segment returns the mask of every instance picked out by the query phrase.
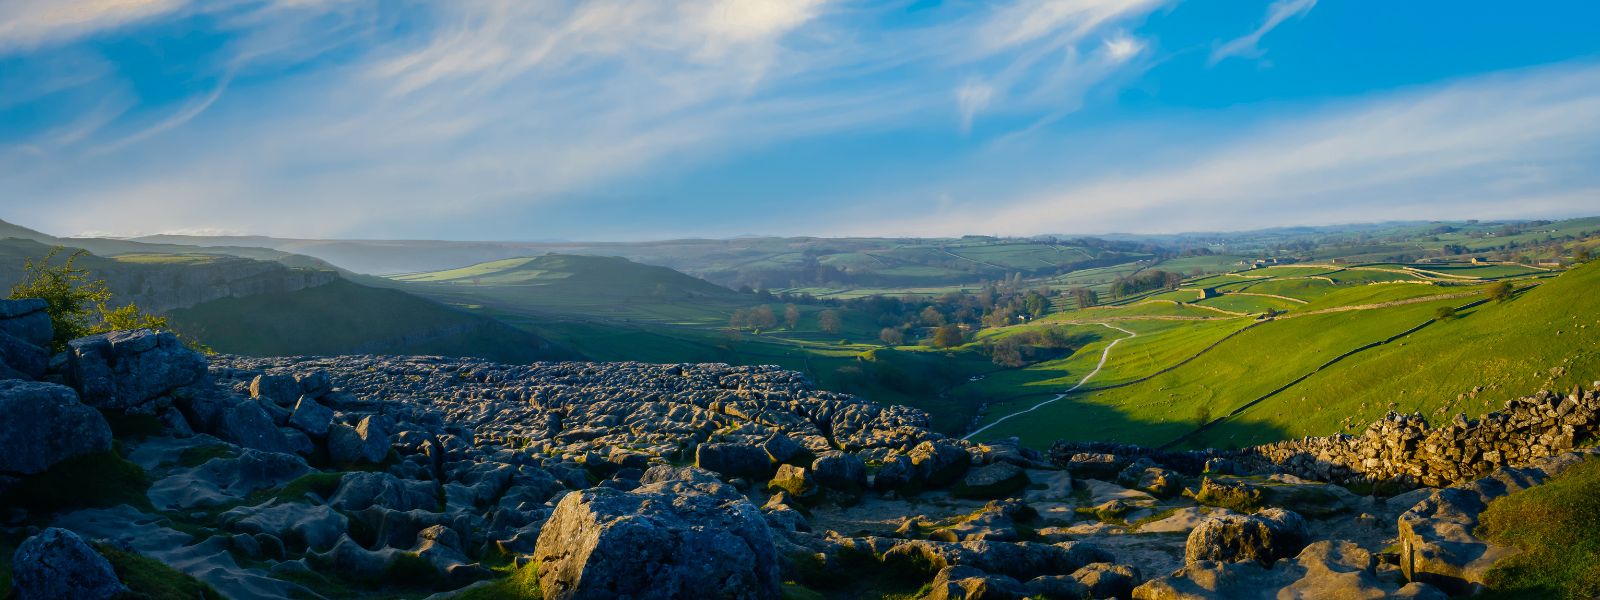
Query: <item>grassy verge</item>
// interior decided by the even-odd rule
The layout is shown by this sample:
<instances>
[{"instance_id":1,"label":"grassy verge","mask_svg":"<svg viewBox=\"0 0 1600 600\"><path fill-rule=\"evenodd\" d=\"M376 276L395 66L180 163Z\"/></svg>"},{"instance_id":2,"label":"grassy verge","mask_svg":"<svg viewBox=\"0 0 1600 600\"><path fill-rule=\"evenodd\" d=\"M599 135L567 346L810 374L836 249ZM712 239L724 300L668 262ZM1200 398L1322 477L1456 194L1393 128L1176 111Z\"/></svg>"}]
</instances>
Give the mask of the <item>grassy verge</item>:
<instances>
[{"instance_id":1,"label":"grassy verge","mask_svg":"<svg viewBox=\"0 0 1600 600\"><path fill-rule=\"evenodd\" d=\"M1521 551L1495 565L1488 578L1492 598L1552 598L1575 599L1600 597L1600 460L1590 459L1542 485L1512 494L1493 502L1482 515L1479 534L1494 542L1515 547Z\"/></svg>"}]
</instances>

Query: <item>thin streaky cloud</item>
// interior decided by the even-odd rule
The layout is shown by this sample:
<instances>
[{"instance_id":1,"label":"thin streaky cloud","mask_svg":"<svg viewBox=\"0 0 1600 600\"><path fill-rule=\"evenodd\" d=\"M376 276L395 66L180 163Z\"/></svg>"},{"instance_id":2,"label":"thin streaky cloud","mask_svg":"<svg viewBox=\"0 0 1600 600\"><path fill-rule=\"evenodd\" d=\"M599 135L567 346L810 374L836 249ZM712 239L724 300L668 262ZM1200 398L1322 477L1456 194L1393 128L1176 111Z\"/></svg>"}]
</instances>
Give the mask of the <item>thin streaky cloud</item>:
<instances>
[{"instance_id":1,"label":"thin streaky cloud","mask_svg":"<svg viewBox=\"0 0 1600 600\"><path fill-rule=\"evenodd\" d=\"M1259 46L1261 39L1288 19L1306 16L1315 6L1318 0L1275 0L1268 8L1264 22L1256 29L1248 34L1221 44L1210 55L1209 64L1213 65L1230 57L1256 58L1261 56L1264 52Z\"/></svg>"}]
</instances>

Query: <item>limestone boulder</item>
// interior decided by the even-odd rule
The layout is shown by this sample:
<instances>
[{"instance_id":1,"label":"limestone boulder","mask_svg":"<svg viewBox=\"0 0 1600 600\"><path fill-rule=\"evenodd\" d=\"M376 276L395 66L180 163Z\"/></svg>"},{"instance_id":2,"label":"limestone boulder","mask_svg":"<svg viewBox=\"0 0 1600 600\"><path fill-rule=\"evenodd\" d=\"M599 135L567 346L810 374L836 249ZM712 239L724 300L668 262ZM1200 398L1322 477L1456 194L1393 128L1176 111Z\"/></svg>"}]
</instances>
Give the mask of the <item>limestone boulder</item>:
<instances>
[{"instance_id":1,"label":"limestone boulder","mask_svg":"<svg viewBox=\"0 0 1600 600\"><path fill-rule=\"evenodd\" d=\"M965 448L950 440L924 441L914 447L909 454L914 470L919 474L916 479L931 486L940 487L956 482L963 476L972 459Z\"/></svg>"},{"instance_id":2,"label":"limestone boulder","mask_svg":"<svg viewBox=\"0 0 1600 600\"><path fill-rule=\"evenodd\" d=\"M85 454L110 450L112 443L112 434L105 418L97 411L81 403L76 392L64 386L48 383L19 380L0 380L0 434L0 473L25 475L38 473L63 460Z\"/></svg>"},{"instance_id":3,"label":"limestone boulder","mask_svg":"<svg viewBox=\"0 0 1600 600\"><path fill-rule=\"evenodd\" d=\"M49 528L22 542L12 559L12 584L18 600L111 600L129 591L119 580L109 561L73 532L59 528Z\"/></svg>"},{"instance_id":4,"label":"limestone boulder","mask_svg":"<svg viewBox=\"0 0 1600 600\"><path fill-rule=\"evenodd\" d=\"M1010 462L997 462L969 469L960 482L952 489L952 493L960 497L986 499L1010 497L1028 486L1031 481L1024 469Z\"/></svg>"},{"instance_id":5,"label":"limestone boulder","mask_svg":"<svg viewBox=\"0 0 1600 600\"><path fill-rule=\"evenodd\" d=\"M654 467L643 479L652 481L628 493L601 487L572 493L563 498L540 533L534 556L539 563L539 578L546 600L590 599L628 597L638 600L678 598L764 599L780 597L781 575L773 538L761 512L733 487L693 473L665 481Z\"/></svg>"},{"instance_id":6,"label":"limestone boulder","mask_svg":"<svg viewBox=\"0 0 1600 600\"><path fill-rule=\"evenodd\" d=\"M330 459L337 463L380 463L387 457L392 445L392 437L380 421L371 416L363 417L355 426L339 424L331 425L327 435L327 447Z\"/></svg>"},{"instance_id":7,"label":"limestone boulder","mask_svg":"<svg viewBox=\"0 0 1600 600\"><path fill-rule=\"evenodd\" d=\"M772 463L765 449L759 446L736 443L703 443L696 448L696 467L730 477L763 478L772 472Z\"/></svg>"},{"instance_id":8,"label":"limestone boulder","mask_svg":"<svg viewBox=\"0 0 1600 600\"><path fill-rule=\"evenodd\" d=\"M1252 515L1227 514L1208 518L1191 531L1185 544L1185 562L1190 563L1201 561L1234 562L1253 561L1267 566L1277 559L1294 556L1305 546L1308 536L1305 522L1298 514L1278 508L1269 508Z\"/></svg>"},{"instance_id":9,"label":"limestone boulder","mask_svg":"<svg viewBox=\"0 0 1600 600\"><path fill-rule=\"evenodd\" d=\"M201 380L206 375L207 361L203 355L184 346L173 333L143 329L105 333L74 340L69 343L67 381L78 390L84 403L97 408L125 412L150 412L149 403L157 398Z\"/></svg>"}]
</instances>

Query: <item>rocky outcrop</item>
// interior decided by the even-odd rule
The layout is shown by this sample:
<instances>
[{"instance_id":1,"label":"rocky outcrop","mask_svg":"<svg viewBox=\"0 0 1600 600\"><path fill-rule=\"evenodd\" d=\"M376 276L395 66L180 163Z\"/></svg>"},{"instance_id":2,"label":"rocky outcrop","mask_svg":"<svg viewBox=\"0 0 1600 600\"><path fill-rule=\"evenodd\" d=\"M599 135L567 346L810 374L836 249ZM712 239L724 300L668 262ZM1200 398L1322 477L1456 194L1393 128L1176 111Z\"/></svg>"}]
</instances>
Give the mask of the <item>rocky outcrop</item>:
<instances>
[{"instance_id":1,"label":"rocky outcrop","mask_svg":"<svg viewBox=\"0 0 1600 600\"><path fill-rule=\"evenodd\" d=\"M534 556L539 563L539 580L546 599L555 600L628 597L638 599L699 598L759 599L779 597L781 578L771 535L761 513L732 487L716 481L708 472L676 472L673 479L656 481L629 492L600 488L571 493L559 503L540 535Z\"/></svg>"},{"instance_id":2,"label":"rocky outcrop","mask_svg":"<svg viewBox=\"0 0 1600 600\"><path fill-rule=\"evenodd\" d=\"M1185 562L1192 563L1203 561L1228 562L1254 561L1267 566L1277 559L1296 555L1306 543L1308 536L1305 522L1298 514L1279 508L1269 508L1252 515L1233 514L1211 517L1202 522L1190 532L1185 547Z\"/></svg>"},{"instance_id":3,"label":"rocky outcrop","mask_svg":"<svg viewBox=\"0 0 1600 600\"><path fill-rule=\"evenodd\" d=\"M112 445L112 433L104 417L97 411L81 403L72 389L56 384L18 380L0 380L0 450L0 473L23 474L38 473L63 460L90 453L108 451Z\"/></svg>"},{"instance_id":4,"label":"rocky outcrop","mask_svg":"<svg viewBox=\"0 0 1600 600\"><path fill-rule=\"evenodd\" d=\"M206 374L207 363L204 356L183 346L173 333L143 330L119 331L82 338L71 341L68 356L68 383L79 391L84 402L93 407L120 412L149 413L157 409L152 400L198 381Z\"/></svg>"},{"instance_id":5,"label":"rocky outcrop","mask_svg":"<svg viewBox=\"0 0 1600 600\"><path fill-rule=\"evenodd\" d=\"M118 579L110 563L75 533L62 528L49 528L22 542L12 559L12 584L19 600L109 600L129 591Z\"/></svg>"}]
</instances>

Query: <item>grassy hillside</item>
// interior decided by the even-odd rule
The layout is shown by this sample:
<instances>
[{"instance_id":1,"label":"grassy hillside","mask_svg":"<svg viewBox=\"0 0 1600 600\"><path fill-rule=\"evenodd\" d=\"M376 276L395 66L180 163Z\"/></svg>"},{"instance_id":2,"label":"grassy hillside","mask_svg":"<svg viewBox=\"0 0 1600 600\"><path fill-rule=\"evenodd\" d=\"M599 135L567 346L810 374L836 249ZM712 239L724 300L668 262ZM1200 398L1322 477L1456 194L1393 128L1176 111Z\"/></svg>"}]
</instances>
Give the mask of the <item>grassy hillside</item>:
<instances>
[{"instance_id":1,"label":"grassy hillside","mask_svg":"<svg viewBox=\"0 0 1600 600\"><path fill-rule=\"evenodd\" d=\"M173 310L168 315L175 329L206 343L220 352L265 356L300 354L328 355L358 353L399 354L427 354L480 357L515 363L570 358L576 355L528 333L481 316L469 314L395 290L372 288L341 280L334 283L288 293L273 293L211 301L189 308Z\"/></svg>"},{"instance_id":2,"label":"grassy hillside","mask_svg":"<svg viewBox=\"0 0 1600 600\"><path fill-rule=\"evenodd\" d=\"M1258 423L1271 423L1289 435L1326 434L1364 424L1391 410L1406 412L1421 411L1432 420L1442 421L1459 412L1475 415L1500 408L1506 400L1544 388L1562 389L1593 381L1600 367L1600 261L1575 268L1503 303L1489 303L1461 312L1457 318L1439 322L1394 342L1342 361L1202 437L1201 443L1259 440L1250 433Z\"/></svg>"}]
</instances>

